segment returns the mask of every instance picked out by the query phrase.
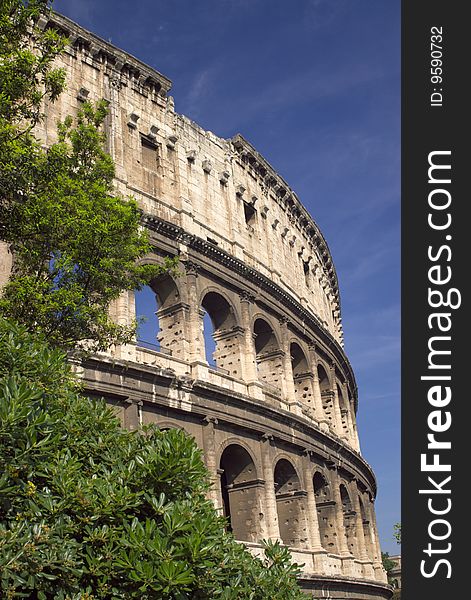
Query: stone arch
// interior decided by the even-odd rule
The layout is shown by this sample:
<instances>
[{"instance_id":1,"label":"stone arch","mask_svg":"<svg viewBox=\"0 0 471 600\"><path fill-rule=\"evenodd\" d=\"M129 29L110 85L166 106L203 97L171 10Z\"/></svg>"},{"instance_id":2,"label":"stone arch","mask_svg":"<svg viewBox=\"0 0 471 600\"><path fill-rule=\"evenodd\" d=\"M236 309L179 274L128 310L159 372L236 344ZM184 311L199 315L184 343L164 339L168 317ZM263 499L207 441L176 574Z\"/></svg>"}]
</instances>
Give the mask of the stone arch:
<instances>
[{"instance_id":1,"label":"stone arch","mask_svg":"<svg viewBox=\"0 0 471 600\"><path fill-rule=\"evenodd\" d=\"M355 538L356 534L355 527L355 514L347 486L342 482L339 487L340 491L340 497L342 505L343 521L342 525L345 532L348 550L352 555L356 556L356 542Z\"/></svg>"},{"instance_id":2,"label":"stone arch","mask_svg":"<svg viewBox=\"0 0 471 600\"><path fill-rule=\"evenodd\" d=\"M232 304L220 291L212 288L206 289L201 301L201 305L205 313L203 318L206 353L207 363L234 377L241 378L241 353L243 329L238 325L237 315Z\"/></svg>"},{"instance_id":3,"label":"stone arch","mask_svg":"<svg viewBox=\"0 0 471 600\"><path fill-rule=\"evenodd\" d=\"M154 278L149 284L135 293L136 317L142 316L147 320L142 329L143 335L139 338L138 332L138 344L182 358L187 348L186 321L179 287L174 278L167 273Z\"/></svg>"},{"instance_id":4,"label":"stone arch","mask_svg":"<svg viewBox=\"0 0 471 600\"><path fill-rule=\"evenodd\" d=\"M327 477L322 472L317 470L313 475L313 484L315 496L321 543L324 549L331 553L338 553L338 547L335 523L335 505L332 498L332 490Z\"/></svg>"},{"instance_id":5,"label":"stone arch","mask_svg":"<svg viewBox=\"0 0 471 600\"><path fill-rule=\"evenodd\" d=\"M259 380L268 385L272 386L278 390L282 390L283 374L283 358L284 354L281 349L277 336L274 329L268 321L263 317L257 316L253 322L253 332L255 340L255 350L257 367Z\"/></svg>"},{"instance_id":6,"label":"stone arch","mask_svg":"<svg viewBox=\"0 0 471 600\"><path fill-rule=\"evenodd\" d=\"M234 445L239 446L247 452L255 466L257 473L261 473L262 467L259 459L254 452L250 445L247 441L242 438L238 436L233 435L220 442L215 453L221 457L224 452L229 446Z\"/></svg>"},{"instance_id":7,"label":"stone arch","mask_svg":"<svg viewBox=\"0 0 471 600\"><path fill-rule=\"evenodd\" d=\"M171 429L178 429L183 431L188 435L194 438L194 437L182 424L178 422L174 422L167 420L166 421L158 422L155 423L159 430L163 431L167 431Z\"/></svg>"},{"instance_id":8,"label":"stone arch","mask_svg":"<svg viewBox=\"0 0 471 600\"><path fill-rule=\"evenodd\" d=\"M229 305L232 314L234 319L234 323L237 324L240 322L240 317L238 307L234 303L234 301L230 294L222 287L215 285L209 284L211 285L204 285L199 293L199 304L202 305L206 296L209 294L213 293L221 297L223 301Z\"/></svg>"},{"instance_id":9,"label":"stone arch","mask_svg":"<svg viewBox=\"0 0 471 600\"><path fill-rule=\"evenodd\" d=\"M263 487L263 482L258 479L256 467L251 455L244 447L236 443L231 443L226 446L221 454L219 465L220 469L221 492L223 509L223 513L228 521L228 530L232 532L237 540L244 541L256 542L260 539L262 510L261 503Z\"/></svg>"},{"instance_id":10,"label":"stone arch","mask_svg":"<svg viewBox=\"0 0 471 600\"><path fill-rule=\"evenodd\" d=\"M315 412L314 403L313 377L307 356L303 349L297 341L291 341L290 346L290 353L293 376L295 393L295 398L304 408L310 416L314 416Z\"/></svg>"},{"instance_id":11,"label":"stone arch","mask_svg":"<svg viewBox=\"0 0 471 600\"><path fill-rule=\"evenodd\" d=\"M334 397L334 393L332 389L332 386L329 375L329 370L322 362L318 362L317 370L324 414L331 429L335 429L335 418Z\"/></svg>"},{"instance_id":12,"label":"stone arch","mask_svg":"<svg viewBox=\"0 0 471 600\"><path fill-rule=\"evenodd\" d=\"M279 458L274 469L274 478L276 501L280 535L283 542L287 545L294 547L306 547L309 543L308 528L305 505L306 497L306 492L302 490L300 479L296 470L291 461L285 458Z\"/></svg>"}]
</instances>

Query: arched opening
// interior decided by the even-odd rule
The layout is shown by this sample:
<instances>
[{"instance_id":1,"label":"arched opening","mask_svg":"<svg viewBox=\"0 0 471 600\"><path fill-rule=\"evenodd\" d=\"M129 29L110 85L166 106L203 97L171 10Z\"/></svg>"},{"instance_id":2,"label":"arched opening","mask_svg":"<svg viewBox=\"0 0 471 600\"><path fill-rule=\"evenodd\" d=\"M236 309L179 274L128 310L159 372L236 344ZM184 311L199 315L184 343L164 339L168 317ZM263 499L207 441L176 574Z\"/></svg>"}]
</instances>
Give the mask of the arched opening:
<instances>
[{"instance_id":1,"label":"arched opening","mask_svg":"<svg viewBox=\"0 0 471 600\"><path fill-rule=\"evenodd\" d=\"M313 483L315 495L321 543L324 549L331 553L335 553L338 551L335 525L335 515L334 504L332 501L329 485L327 480L322 473L316 472L313 477Z\"/></svg>"},{"instance_id":2,"label":"arched opening","mask_svg":"<svg viewBox=\"0 0 471 600\"><path fill-rule=\"evenodd\" d=\"M292 464L287 459L280 459L275 466L274 476L275 490L280 536L283 542L287 545L294 547L307 547L308 541L308 533L305 512L305 492L301 490L300 480Z\"/></svg>"},{"instance_id":3,"label":"arched opening","mask_svg":"<svg viewBox=\"0 0 471 600\"><path fill-rule=\"evenodd\" d=\"M312 377L312 373L310 372L308 360L300 346L294 341L290 346L290 352L295 391L295 398L303 407L309 416L314 416Z\"/></svg>"},{"instance_id":4,"label":"arched opening","mask_svg":"<svg viewBox=\"0 0 471 600\"><path fill-rule=\"evenodd\" d=\"M259 318L255 320L254 327L255 344L256 360L259 379L264 383L274 387L279 391L282 389L283 358L283 353L280 348L274 332L271 326L263 319Z\"/></svg>"},{"instance_id":5,"label":"arched opening","mask_svg":"<svg viewBox=\"0 0 471 600\"><path fill-rule=\"evenodd\" d=\"M210 316L206 311L203 317L203 333L204 337L205 357L207 362L210 367L216 368L217 366L215 358L216 347L216 343L214 337L214 329L212 321Z\"/></svg>"},{"instance_id":6,"label":"arched opening","mask_svg":"<svg viewBox=\"0 0 471 600\"><path fill-rule=\"evenodd\" d=\"M144 316L145 320L142 326L142 332L138 338L138 344L168 354L184 358L188 343L185 333L185 320L179 290L173 278L166 273L154 279L150 284L135 294L136 304L136 318Z\"/></svg>"},{"instance_id":7,"label":"arched opening","mask_svg":"<svg viewBox=\"0 0 471 600\"><path fill-rule=\"evenodd\" d=\"M352 555L356 556L355 531L355 513L352 508L351 500L349 494L345 485L341 484L340 487L340 493L342 505L343 517L343 525L346 537L348 550Z\"/></svg>"},{"instance_id":8,"label":"arched opening","mask_svg":"<svg viewBox=\"0 0 471 600\"><path fill-rule=\"evenodd\" d=\"M331 429L334 429L335 420L334 409L334 396L329 378L323 365L319 364L317 368L323 408L325 417L327 420Z\"/></svg>"},{"instance_id":9,"label":"arched opening","mask_svg":"<svg viewBox=\"0 0 471 600\"><path fill-rule=\"evenodd\" d=\"M203 297L202 306L205 312L203 319L203 327L205 344L206 360L210 366L235 377L241 378L241 367L240 346L242 330L238 327L233 308L224 297L216 292L210 291Z\"/></svg>"},{"instance_id":10,"label":"arched opening","mask_svg":"<svg viewBox=\"0 0 471 600\"><path fill-rule=\"evenodd\" d=\"M237 540L256 542L260 539L260 517L262 513L260 500L263 483L258 480L255 465L249 453L242 447L236 444L231 444L223 451L220 461L221 491L224 516L228 519L228 530L232 532Z\"/></svg>"},{"instance_id":11,"label":"arched opening","mask_svg":"<svg viewBox=\"0 0 471 600\"><path fill-rule=\"evenodd\" d=\"M155 291L149 286L145 286L140 290L135 290L135 314L138 325L137 330L137 345L143 347L147 347L151 349L160 350L160 345L157 338L160 327L159 320L157 316L158 302Z\"/></svg>"},{"instance_id":12,"label":"arched opening","mask_svg":"<svg viewBox=\"0 0 471 600\"><path fill-rule=\"evenodd\" d=\"M180 300L180 294L175 282L169 275L163 275L156 278L147 286L135 291L135 304L136 318L139 322L137 336L137 342L139 346L181 357L186 347L184 317Z\"/></svg>"}]
</instances>

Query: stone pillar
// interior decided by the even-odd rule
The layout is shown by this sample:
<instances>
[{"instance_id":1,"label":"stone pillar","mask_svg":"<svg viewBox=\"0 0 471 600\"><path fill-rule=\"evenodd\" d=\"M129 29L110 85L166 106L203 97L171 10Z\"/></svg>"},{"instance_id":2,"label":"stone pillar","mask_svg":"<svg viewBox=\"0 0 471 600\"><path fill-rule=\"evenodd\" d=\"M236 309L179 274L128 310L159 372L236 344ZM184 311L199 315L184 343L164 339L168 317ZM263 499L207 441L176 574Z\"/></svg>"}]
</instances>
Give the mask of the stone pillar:
<instances>
[{"instance_id":1,"label":"stone pillar","mask_svg":"<svg viewBox=\"0 0 471 600\"><path fill-rule=\"evenodd\" d=\"M296 374L293 373L296 398L299 404L301 405L303 413L309 416L312 420L317 422L316 413L314 402L313 374L309 371L304 373Z\"/></svg>"},{"instance_id":2,"label":"stone pillar","mask_svg":"<svg viewBox=\"0 0 471 600\"><path fill-rule=\"evenodd\" d=\"M109 97L108 112L107 121L108 125L107 140L109 154L113 157L116 173L116 177L126 182L128 177L124 164L124 154L123 149L124 137L121 129L120 118L121 117L119 108L120 104L120 92L122 85L119 77L112 75L109 79L109 87L108 91Z\"/></svg>"},{"instance_id":3,"label":"stone pillar","mask_svg":"<svg viewBox=\"0 0 471 600\"><path fill-rule=\"evenodd\" d=\"M252 329L251 314L251 305L255 300L255 296L245 291L240 294L241 322L244 333L241 343L241 364L242 378L247 385L248 392L251 397L259 399L263 399L263 392L262 385L259 380L258 375L254 338L254 334Z\"/></svg>"},{"instance_id":4,"label":"stone pillar","mask_svg":"<svg viewBox=\"0 0 471 600\"><path fill-rule=\"evenodd\" d=\"M348 548L344 525L344 521L343 506L340 491L340 479L338 474L337 467L330 467L331 474L332 488L333 493L332 496L335 503L335 516L339 554L343 557L351 557L351 554Z\"/></svg>"},{"instance_id":5,"label":"stone pillar","mask_svg":"<svg viewBox=\"0 0 471 600\"><path fill-rule=\"evenodd\" d=\"M215 427L218 423L217 418L206 416L203 421L203 446L205 463L210 475L211 487L208 494L218 512L222 511L223 505L222 496L220 486L220 475L216 458L215 439Z\"/></svg>"},{"instance_id":6,"label":"stone pillar","mask_svg":"<svg viewBox=\"0 0 471 600\"><path fill-rule=\"evenodd\" d=\"M341 407L341 411L345 411L345 418L347 426L348 432L348 441L351 446L354 447L353 432L353 425L351 417L351 409L350 404L348 400L348 396L346 384L344 382L341 386L342 395L344 399L345 406Z\"/></svg>"},{"instance_id":7,"label":"stone pillar","mask_svg":"<svg viewBox=\"0 0 471 600\"><path fill-rule=\"evenodd\" d=\"M333 361L330 365L330 375L331 385L333 393L333 400L334 422L334 427L336 432L339 437L346 437L343 433L341 412L338 394L336 378L335 369L335 364Z\"/></svg>"},{"instance_id":8,"label":"stone pillar","mask_svg":"<svg viewBox=\"0 0 471 600\"><path fill-rule=\"evenodd\" d=\"M242 325L244 332L243 339L241 344L242 358L242 378L247 383L258 381L254 340L252 329L250 310L250 306L254 301L254 296L246 292L242 292L240 295L241 317Z\"/></svg>"},{"instance_id":9,"label":"stone pillar","mask_svg":"<svg viewBox=\"0 0 471 600\"><path fill-rule=\"evenodd\" d=\"M202 313L199 304L197 285L197 281L199 266L189 260L185 264L189 308L188 313L189 324L188 322L188 329L190 337L189 342L189 354L190 362L195 363L204 363L204 340L202 328Z\"/></svg>"},{"instance_id":10,"label":"stone pillar","mask_svg":"<svg viewBox=\"0 0 471 600\"><path fill-rule=\"evenodd\" d=\"M135 401L129 398L125 399L124 412L124 428L131 430L135 430L139 429L141 424L140 421L139 407L142 406L142 401Z\"/></svg>"},{"instance_id":11,"label":"stone pillar","mask_svg":"<svg viewBox=\"0 0 471 600\"><path fill-rule=\"evenodd\" d=\"M262 458L263 477L265 481L265 522L264 533L268 539L275 541L280 539L277 508L274 479L274 468L272 462L272 452L273 436L266 434L262 436L261 448Z\"/></svg>"},{"instance_id":12,"label":"stone pillar","mask_svg":"<svg viewBox=\"0 0 471 600\"><path fill-rule=\"evenodd\" d=\"M291 411L298 415L302 415L302 407L296 397L294 380L291 357L288 324L288 319L285 317L281 317L279 321L280 322L281 340L283 355L282 359L283 363L283 375L282 379L283 387L283 393Z\"/></svg>"},{"instance_id":13,"label":"stone pillar","mask_svg":"<svg viewBox=\"0 0 471 600\"><path fill-rule=\"evenodd\" d=\"M171 351L171 356L185 360L189 360L189 341L190 337L189 328L189 305L178 301L176 304L157 310L156 313L159 325L159 330L157 333L156 338L160 346L160 351L163 352Z\"/></svg>"},{"instance_id":14,"label":"stone pillar","mask_svg":"<svg viewBox=\"0 0 471 600\"><path fill-rule=\"evenodd\" d=\"M242 370L244 359L244 331L242 327L234 326L228 330L214 332L213 337L216 344L216 348L213 356L218 368L223 371L227 371L227 374L238 379L243 379L242 374Z\"/></svg>"},{"instance_id":15,"label":"stone pillar","mask_svg":"<svg viewBox=\"0 0 471 600\"><path fill-rule=\"evenodd\" d=\"M357 542L358 554L358 558L361 560L368 560L368 556L366 551L364 530L363 526L363 522L358 493L359 495L357 484L355 479L352 483L352 499L353 509L355 512L355 525Z\"/></svg>"},{"instance_id":16,"label":"stone pillar","mask_svg":"<svg viewBox=\"0 0 471 600\"><path fill-rule=\"evenodd\" d=\"M307 494L306 501L307 515L310 537L310 549L314 552L320 552L325 551L321 543L320 532L314 487L312 470L311 453L306 450L304 459L303 460L303 473L304 483Z\"/></svg>"},{"instance_id":17,"label":"stone pillar","mask_svg":"<svg viewBox=\"0 0 471 600\"><path fill-rule=\"evenodd\" d=\"M321 430L325 431L329 431L328 421L325 415L322 400L319 380L318 371L317 357L315 345L311 345L309 348L309 360L313 378L312 382L314 402L315 417L319 424Z\"/></svg>"},{"instance_id":18,"label":"stone pillar","mask_svg":"<svg viewBox=\"0 0 471 600\"><path fill-rule=\"evenodd\" d=\"M375 553L373 557L373 565L376 579L380 581L387 581L387 576L382 563L378 532L373 501L368 497L368 502L364 503L370 522L370 533L372 541L372 546Z\"/></svg>"},{"instance_id":19,"label":"stone pillar","mask_svg":"<svg viewBox=\"0 0 471 600\"><path fill-rule=\"evenodd\" d=\"M373 562L367 551L365 540L365 532L363 522L363 518L361 510L360 500L359 496L360 492L358 488L357 480L353 480L353 507L356 514L355 517L355 524L357 539L357 545L359 553L358 557L363 563L363 569L365 577L370 578L374 578Z\"/></svg>"},{"instance_id":20,"label":"stone pillar","mask_svg":"<svg viewBox=\"0 0 471 600\"><path fill-rule=\"evenodd\" d=\"M340 479L336 466L330 466L332 486L333 492L332 496L335 503L335 525L337 533L338 547L338 552L342 560L342 575L352 575L354 571L354 556L349 552L344 522L344 517L343 508L340 490Z\"/></svg>"},{"instance_id":21,"label":"stone pillar","mask_svg":"<svg viewBox=\"0 0 471 600\"><path fill-rule=\"evenodd\" d=\"M110 303L110 317L119 325L129 326L135 318L135 298L134 291L128 290L121 293L118 298ZM118 358L122 358L128 360L135 360L135 345L136 341L134 337L133 343L116 346L113 351L113 355Z\"/></svg>"},{"instance_id":22,"label":"stone pillar","mask_svg":"<svg viewBox=\"0 0 471 600\"><path fill-rule=\"evenodd\" d=\"M360 453L361 451L358 433L356 419L354 401L352 400L351 402L349 401L351 421L352 423L352 438L353 446L356 451Z\"/></svg>"}]
</instances>

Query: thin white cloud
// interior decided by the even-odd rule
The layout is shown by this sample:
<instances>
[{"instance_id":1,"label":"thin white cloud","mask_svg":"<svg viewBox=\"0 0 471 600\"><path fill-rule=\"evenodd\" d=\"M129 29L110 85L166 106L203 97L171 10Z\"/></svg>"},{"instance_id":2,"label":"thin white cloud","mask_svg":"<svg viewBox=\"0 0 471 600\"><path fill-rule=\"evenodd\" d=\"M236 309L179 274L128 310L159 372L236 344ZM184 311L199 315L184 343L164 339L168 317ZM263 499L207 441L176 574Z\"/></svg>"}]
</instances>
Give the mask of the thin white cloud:
<instances>
[{"instance_id":1,"label":"thin white cloud","mask_svg":"<svg viewBox=\"0 0 471 600\"><path fill-rule=\"evenodd\" d=\"M343 95L352 87L360 86L377 79L383 75L380 70L359 65L354 68L349 68L328 72L321 73L315 68L282 79L264 88L262 92L249 96L244 106L244 121L252 118L259 114L263 114L270 110L286 110L299 104L301 100L306 103L312 103L318 100Z\"/></svg>"}]
</instances>

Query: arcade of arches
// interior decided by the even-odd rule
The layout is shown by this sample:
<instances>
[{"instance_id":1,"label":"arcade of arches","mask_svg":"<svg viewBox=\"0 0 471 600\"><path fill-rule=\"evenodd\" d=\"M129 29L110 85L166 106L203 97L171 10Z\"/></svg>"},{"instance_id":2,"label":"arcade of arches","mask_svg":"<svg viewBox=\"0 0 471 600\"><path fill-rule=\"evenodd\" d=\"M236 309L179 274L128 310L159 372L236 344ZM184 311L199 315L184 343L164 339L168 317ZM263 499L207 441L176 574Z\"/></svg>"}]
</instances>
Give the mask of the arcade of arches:
<instances>
[{"instance_id":1,"label":"arcade of arches","mask_svg":"<svg viewBox=\"0 0 471 600\"><path fill-rule=\"evenodd\" d=\"M341 557L343 561L354 560L361 568L360 575L373 578L382 574L381 556L375 523L372 499L362 482L349 477L338 468L321 466L309 457L280 457L273 462L262 456L259 466L247 449L236 442L232 442L221 452L213 494L213 500L228 520L228 528L239 541L256 542L268 538L280 540L284 544L294 549L309 550L317 554Z\"/></svg>"},{"instance_id":2,"label":"arcade of arches","mask_svg":"<svg viewBox=\"0 0 471 600\"><path fill-rule=\"evenodd\" d=\"M156 324L156 331L147 332L147 342L154 343L157 350L171 356L205 366L222 375L248 384L249 394L260 398L270 396L284 403L291 411L314 421L320 429L340 438L357 452L359 448L353 395L344 375L332 358L321 353L313 340L298 334L283 315L271 314L257 306L254 298L247 294L232 293L208 280L192 265L187 270L182 282L167 275L159 278L144 292L147 302L138 302L138 317L145 316L148 323ZM149 301L150 295L155 299L153 305Z\"/></svg>"}]
</instances>

